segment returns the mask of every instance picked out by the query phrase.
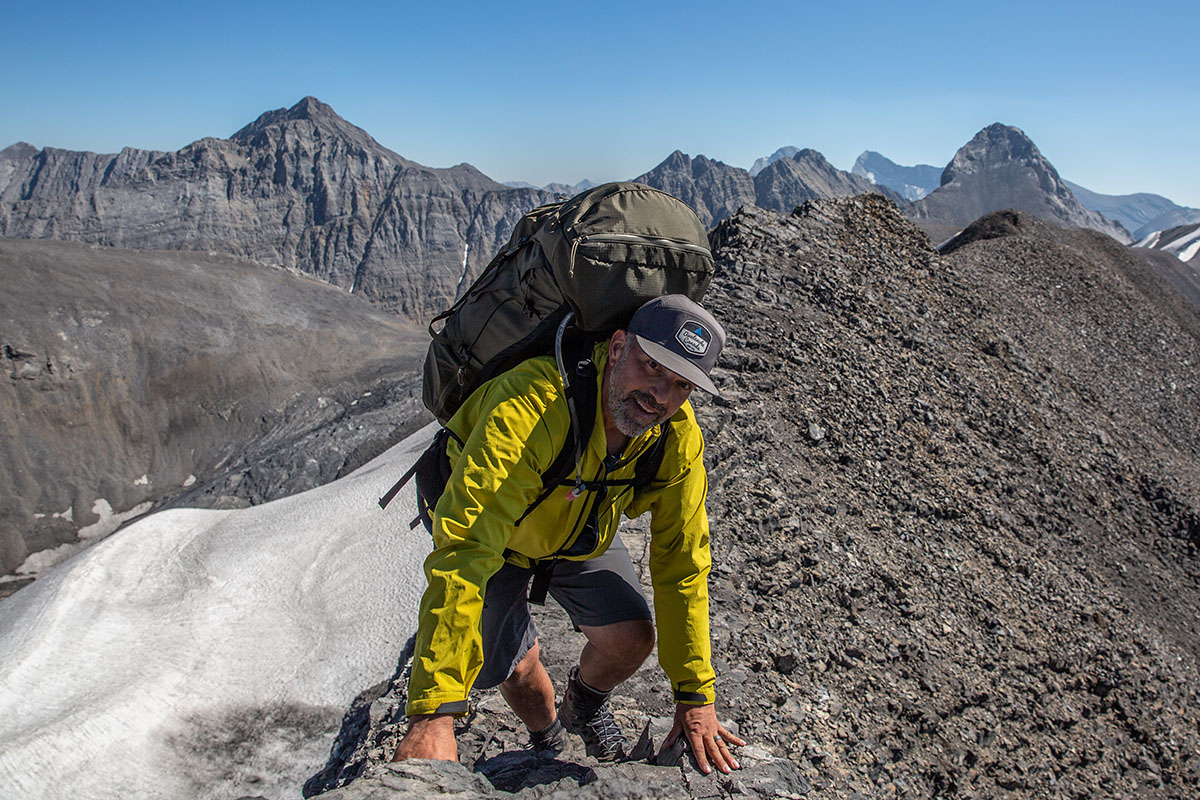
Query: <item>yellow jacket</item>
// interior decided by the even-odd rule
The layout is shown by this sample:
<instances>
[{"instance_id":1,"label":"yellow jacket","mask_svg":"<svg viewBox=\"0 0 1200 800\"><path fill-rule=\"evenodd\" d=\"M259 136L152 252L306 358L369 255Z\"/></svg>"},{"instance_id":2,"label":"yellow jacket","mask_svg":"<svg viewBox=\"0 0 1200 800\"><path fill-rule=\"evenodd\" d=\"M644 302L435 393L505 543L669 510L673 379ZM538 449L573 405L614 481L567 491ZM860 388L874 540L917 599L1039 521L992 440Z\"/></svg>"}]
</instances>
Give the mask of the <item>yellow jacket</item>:
<instances>
[{"instance_id":1,"label":"yellow jacket","mask_svg":"<svg viewBox=\"0 0 1200 800\"><path fill-rule=\"evenodd\" d=\"M560 377L552 358L534 358L480 386L446 425L464 443L461 447L451 438L448 448L452 474L433 514L434 550L423 563L428 585L422 599L408 696L407 715L467 712L467 695L483 664L480 624L486 583L507 559L525 567L533 560L555 555L575 542L593 498L590 492L568 502L565 487L556 488L518 527L515 523L542 492L541 476L557 456L568 434L569 418ZM671 432L656 479L636 497L628 486L612 486L598 508L599 540L592 552L574 558L581 560L601 555L614 539L622 512L630 518L652 511L650 560L660 663L672 683L677 701L696 704L713 702L715 678L710 659L707 577L711 566L705 500L708 485L703 464L703 438L688 402L671 418ZM607 454L602 405L598 395L595 424L582 461L582 472L588 480L633 478L634 461L659 435L657 427L630 442L616 467L605 474L603 462ZM607 360L607 340L597 346L593 357L601 377Z\"/></svg>"}]
</instances>

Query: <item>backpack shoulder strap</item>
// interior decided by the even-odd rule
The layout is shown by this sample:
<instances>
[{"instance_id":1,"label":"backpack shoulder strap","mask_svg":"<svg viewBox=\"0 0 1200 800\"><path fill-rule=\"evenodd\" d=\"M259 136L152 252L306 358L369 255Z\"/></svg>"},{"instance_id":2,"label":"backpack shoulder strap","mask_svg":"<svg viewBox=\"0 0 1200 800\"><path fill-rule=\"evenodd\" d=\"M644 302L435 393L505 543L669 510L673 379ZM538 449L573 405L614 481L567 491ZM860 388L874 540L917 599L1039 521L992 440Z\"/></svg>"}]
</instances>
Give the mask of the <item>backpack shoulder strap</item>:
<instances>
[{"instance_id":1,"label":"backpack shoulder strap","mask_svg":"<svg viewBox=\"0 0 1200 800\"><path fill-rule=\"evenodd\" d=\"M647 487L655 478L663 460L668 437L673 429L669 420L659 425L660 435L645 453L640 456L635 464L632 486L635 493Z\"/></svg>"},{"instance_id":2,"label":"backpack shoulder strap","mask_svg":"<svg viewBox=\"0 0 1200 800\"><path fill-rule=\"evenodd\" d=\"M567 483L567 478L573 467L579 471L583 453L591 437L595 422L598 373L592 355L595 342L593 337L571 326L572 314L568 313L559 325L555 346L556 361L563 380L564 396L568 406L569 423L567 434L556 458L542 475L542 492L515 523L519 524L544 501L556 487ZM577 475L576 488L582 487L582 475Z\"/></svg>"}]
</instances>

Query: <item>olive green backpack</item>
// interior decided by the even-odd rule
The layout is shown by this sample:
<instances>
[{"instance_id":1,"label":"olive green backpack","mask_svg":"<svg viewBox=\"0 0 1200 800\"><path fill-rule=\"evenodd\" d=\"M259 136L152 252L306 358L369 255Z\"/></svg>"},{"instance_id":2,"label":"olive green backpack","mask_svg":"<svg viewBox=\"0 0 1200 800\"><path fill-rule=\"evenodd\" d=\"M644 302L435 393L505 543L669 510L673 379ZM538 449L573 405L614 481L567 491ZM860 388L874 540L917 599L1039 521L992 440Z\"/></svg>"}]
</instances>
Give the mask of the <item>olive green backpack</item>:
<instances>
[{"instance_id":1,"label":"olive green backpack","mask_svg":"<svg viewBox=\"0 0 1200 800\"><path fill-rule=\"evenodd\" d=\"M627 324L634 311L649 299L666 294L683 294L699 302L712 277L714 264L704 226L690 206L669 194L642 184L622 182L596 186L565 202L535 208L518 223L507 245L497 254L466 293L429 325L431 341L424 367L423 401L443 425L479 385L530 357L555 353L555 334L569 313L573 325L596 340Z\"/></svg>"}]
</instances>

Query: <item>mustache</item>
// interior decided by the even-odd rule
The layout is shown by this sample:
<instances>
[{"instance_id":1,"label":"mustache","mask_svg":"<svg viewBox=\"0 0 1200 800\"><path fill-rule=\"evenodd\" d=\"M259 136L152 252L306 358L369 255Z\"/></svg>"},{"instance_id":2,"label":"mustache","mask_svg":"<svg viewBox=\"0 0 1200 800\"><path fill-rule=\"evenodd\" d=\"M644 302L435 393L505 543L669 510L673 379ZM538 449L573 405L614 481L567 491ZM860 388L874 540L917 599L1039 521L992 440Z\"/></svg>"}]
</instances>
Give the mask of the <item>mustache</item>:
<instances>
[{"instance_id":1,"label":"mustache","mask_svg":"<svg viewBox=\"0 0 1200 800\"><path fill-rule=\"evenodd\" d=\"M666 406L657 402L653 396L645 392L635 390L629 393L629 397L636 400L645 407L653 409L658 414L666 413Z\"/></svg>"}]
</instances>

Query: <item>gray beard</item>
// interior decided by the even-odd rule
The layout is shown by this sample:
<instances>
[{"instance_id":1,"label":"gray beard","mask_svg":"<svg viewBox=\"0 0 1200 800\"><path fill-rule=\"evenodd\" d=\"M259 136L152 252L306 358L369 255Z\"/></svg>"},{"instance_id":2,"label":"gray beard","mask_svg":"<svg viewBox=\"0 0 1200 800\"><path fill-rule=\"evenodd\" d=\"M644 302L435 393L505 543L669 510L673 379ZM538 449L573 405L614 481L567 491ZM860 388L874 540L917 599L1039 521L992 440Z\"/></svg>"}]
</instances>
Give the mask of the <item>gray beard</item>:
<instances>
[{"instance_id":1,"label":"gray beard","mask_svg":"<svg viewBox=\"0 0 1200 800\"><path fill-rule=\"evenodd\" d=\"M632 438L640 436L656 425L657 421L646 424L639 419L634 418L627 410L625 401L626 397L620 396L618 387L610 377L605 394L605 401L614 424L623 435ZM624 366L630 351L626 349L619 360L613 364L614 371ZM657 405L651 397L649 405Z\"/></svg>"},{"instance_id":2,"label":"gray beard","mask_svg":"<svg viewBox=\"0 0 1200 800\"><path fill-rule=\"evenodd\" d=\"M621 399L616 397L614 392L610 392L608 398L610 414L614 424L622 434L631 438L635 438L647 432L655 424L643 425L640 420L636 420L627 412L624 404Z\"/></svg>"}]
</instances>

